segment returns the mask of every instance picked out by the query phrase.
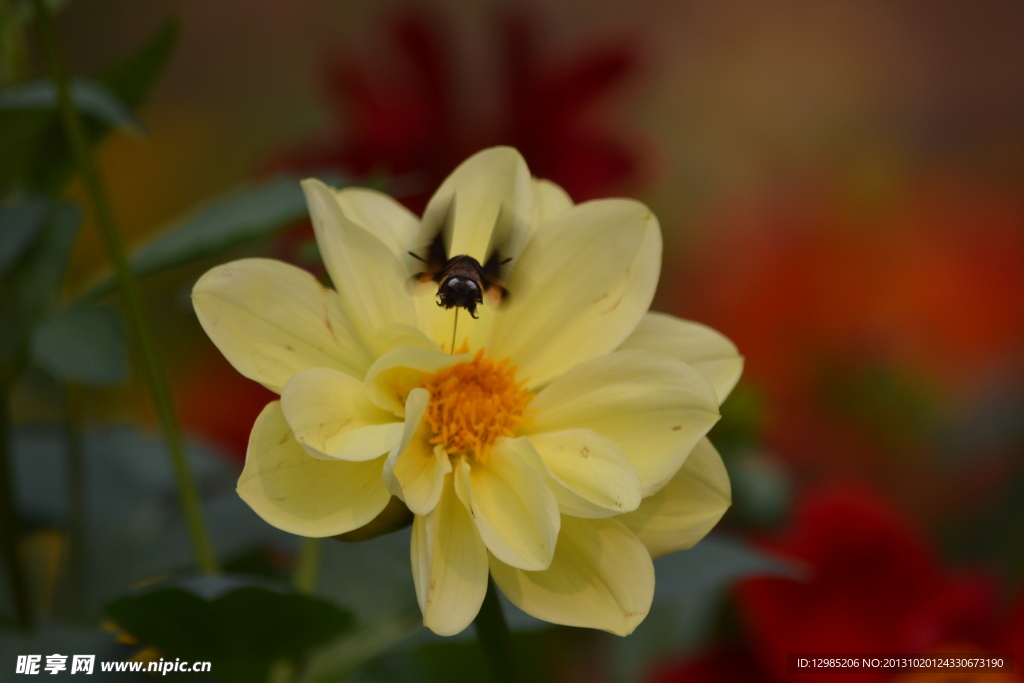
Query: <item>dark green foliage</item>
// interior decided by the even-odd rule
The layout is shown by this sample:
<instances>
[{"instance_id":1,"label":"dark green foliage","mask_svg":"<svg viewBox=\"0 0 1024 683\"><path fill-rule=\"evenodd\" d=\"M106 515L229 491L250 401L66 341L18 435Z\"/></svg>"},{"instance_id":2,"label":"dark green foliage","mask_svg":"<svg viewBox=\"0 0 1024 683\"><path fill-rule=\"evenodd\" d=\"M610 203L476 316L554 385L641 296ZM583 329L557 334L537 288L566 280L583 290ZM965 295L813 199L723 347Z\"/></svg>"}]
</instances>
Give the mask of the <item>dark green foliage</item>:
<instances>
[{"instance_id":1,"label":"dark green foliage","mask_svg":"<svg viewBox=\"0 0 1024 683\"><path fill-rule=\"evenodd\" d=\"M121 628L149 646L158 648L165 658L212 662L212 671L219 680L243 683L265 680L270 666L278 659L295 658L351 628L351 617L337 606L316 598L249 585L237 586L231 577L222 576L189 582L118 600L108 605L107 613Z\"/></svg>"}]
</instances>

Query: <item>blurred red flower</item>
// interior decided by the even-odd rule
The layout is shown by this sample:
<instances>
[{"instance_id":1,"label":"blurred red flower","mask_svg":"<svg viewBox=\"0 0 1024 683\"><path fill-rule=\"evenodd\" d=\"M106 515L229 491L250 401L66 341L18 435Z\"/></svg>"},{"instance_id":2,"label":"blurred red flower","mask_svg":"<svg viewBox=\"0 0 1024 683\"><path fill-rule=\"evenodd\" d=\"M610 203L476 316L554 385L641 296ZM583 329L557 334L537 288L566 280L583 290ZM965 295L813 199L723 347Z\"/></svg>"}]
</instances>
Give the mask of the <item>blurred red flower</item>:
<instances>
[{"instance_id":1,"label":"blurred red flower","mask_svg":"<svg viewBox=\"0 0 1024 683\"><path fill-rule=\"evenodd\" d=\"M331 129L319 138L277 158L275 166L302 171L343 170L363 179L379 174L409 182L416 188L402 198L412 211L420 212L430 192L465 158L480 149L500 144L518 147L535 174L561 184L577 202L622 191L638 180L641 165L638 138L610 119L604 107L638 70L635 49L622 41L584 50L562 62L544 58L538 45L538 28L522 15L505 15L496 21L495 54L486 56L480 82L462 82L459 64L474 55L457 53L458 38L422 13L410 10L390 22L379 53L366 55L340 54L327 68L328 101L334 113Z\"/></svg>"},{"instance_id":2,"label":"blurred red flower","mask_svg":"<svg viewBox=\"0 0 1024 683\"><path fill-rule=\"evenodd\" d=\"M951 509L966 489L984 494L1019 468L1010 457L980 458L981 452L1006 456L1018 448L1020 429L1000 424L986 402L1024 399L1024 202L1017 196L964 182L927 181L883 205L868 208L840 200L838 191L798 190L731 203L707 216L689 262L679 265L671 312L707 323L732 338L746 357L744 381L763 393L766 447L796 467L797 477L825 480L837 473L884 482L888 491L905 490L917 508ZM937 454L971 465L954 472L937 461ZM960 424L974 415L980 415L976 424Z\"/></svg>"},{"instance_id":3,"label":"blurred red flower","mask_svg":"<svg viewBox=\"0 0 1024 683\"><path fill-rule=\"evenodd\" d=\"M944 568L917 529L873 493L850 487L836 487L817 491L803 500L783 536L763 543L770 552L805 563L810 572L808 582L764 578L745 580L735 589L735 605L746 631L747 645L721 650L657 672L653 679L659 683L678 681L812 681L855 680L864 682L945 681L944 674L907 674L881 670L855 673L815 672L788 673L788 653L972 653L1015 652L1019 661L1024 652L1024 601L1011 614L1001 606L995 581L980 575L955 575ZM956 681L1010 681L1022 679L987 673L976 679L960 674Z\"/></svg>"}]
</instances>

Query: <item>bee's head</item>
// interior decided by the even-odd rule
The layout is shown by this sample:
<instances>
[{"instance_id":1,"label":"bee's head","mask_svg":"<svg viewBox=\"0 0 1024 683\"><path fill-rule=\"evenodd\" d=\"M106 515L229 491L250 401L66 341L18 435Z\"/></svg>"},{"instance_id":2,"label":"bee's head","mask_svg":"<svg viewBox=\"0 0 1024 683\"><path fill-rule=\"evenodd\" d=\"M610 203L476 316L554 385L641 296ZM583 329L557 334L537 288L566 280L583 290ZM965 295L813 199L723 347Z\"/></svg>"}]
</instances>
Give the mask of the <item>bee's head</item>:
<instances>
[{"instance_id":1,"label":"bee's head","mask_svg":"<svg viewBox=\"0 0 1024 683\"><path fill-rule=\"evenodd\" d=\"M465 308L474 314L477 304L482 303L482 293L480 285L472 278L460 276L452 276L444 281L440 286L437 294L440 305L446 308L459 307Z\"/></svg>"}]
</instances>

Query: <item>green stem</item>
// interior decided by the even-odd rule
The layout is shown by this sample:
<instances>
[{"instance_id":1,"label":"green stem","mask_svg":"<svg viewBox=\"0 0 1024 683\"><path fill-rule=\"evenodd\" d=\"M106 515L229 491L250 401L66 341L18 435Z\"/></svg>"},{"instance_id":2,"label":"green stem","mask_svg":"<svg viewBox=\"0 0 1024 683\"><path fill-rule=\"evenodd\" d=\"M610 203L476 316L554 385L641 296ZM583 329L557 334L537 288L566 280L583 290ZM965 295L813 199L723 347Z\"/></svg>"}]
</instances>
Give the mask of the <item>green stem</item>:
<instances>
[{"instance_id":1,"label":"green stem","mask_svg":"<svg viewBox=\"0 0 1024 683\"><path fill-rule=\"evenodd\" d=\"M52 19L43 0L33 0L45 54L53 81L57 90L59 106L66 134L71 145L87 192L91 200L103 241L111 259L123 298L129 330L139 353L152 398L171 457L182 505L199 565L204 572L211 574L218 572L217 561L204 524L198 494L189 471L182 434L173 403L165 370L158 357L145 322L134 276L129 266L118 232L114 215L78 115L70 95L69 79Z\"/></svg>"},{"instance_id":2,"label":"green stem","mask_svg":"<svg viewBox=\"0 0 1024 683\"><path fill-rule=\"evenodd\" d=\"M303 538L300 547L292 579L292 586L296 593L303 595L312 595L315 590L317 576L319 567L322 542L322 538ZM268 683L294 683L301 680L303 670L302 661L290 658L283 658L274 663L268 678Z\"/></svg>"},{"instance_id":3,"label":"green stem","mask_svg":"<svg viewBox=\"0 0 1024 683\"><path fill-rule=\"evenodd\" d=\"M29 63L21 15L24 9L13 0L0 0L0 20L5 22L4 28L5 35L0 35L0 87L14 84L24 81L27 75Z\"/></svg>"},{"instance_id":4,"label":"green stem","mask_svg":"<svg viewBox=\"0 0 1024 683\"><path fill-rule=\"evenodd\" d=\"M305 595L311 595L315 590L317 575L319 566L322 538L303 538L293 576L292 585L296 592Z\"/></svg>"},{"instance_id":5,"label":"green stem","mask_svg":"<svg viewBox=\"0 0 1024 683\"><path fill-rule=\"evenodd\" d=\"M480 610L474 622L478 639L494 679L498 683L516 683L521 680L519 667L511 634L504 617L499 597L493 580L489 580L486 594Z\"/></svg>"},{"instance_id":6,"label":"green stem","mask_svg":"<svg viewBox=\"0 0 1024 683\"><path fill-rule=\"evenodd\" d=\"M81 590L81 584L85 569L85 558L87 519L84 459L82 439L80 403L74 387L66 383L64 387L65 401L65 419L66 455L68 479L68 496L70 515L68 530L68 543L67 560L64 572L64 614L72 620L77 616Z\"/></svg>"},{"instance_id":7,"label":"green stem","mask_svg":"<svg viewBox=\"0 0 1024 683\"><path fill-rule=\"evenodd\" d=\"M4 561L7 566L7 573L18 626L24 630L32 630L33 620L28 585L18 551L18 544L21 530L14 504L14 476L10 450L12 438L8 385L0 385L0 540Z\"/></svg>"}]
</instances>

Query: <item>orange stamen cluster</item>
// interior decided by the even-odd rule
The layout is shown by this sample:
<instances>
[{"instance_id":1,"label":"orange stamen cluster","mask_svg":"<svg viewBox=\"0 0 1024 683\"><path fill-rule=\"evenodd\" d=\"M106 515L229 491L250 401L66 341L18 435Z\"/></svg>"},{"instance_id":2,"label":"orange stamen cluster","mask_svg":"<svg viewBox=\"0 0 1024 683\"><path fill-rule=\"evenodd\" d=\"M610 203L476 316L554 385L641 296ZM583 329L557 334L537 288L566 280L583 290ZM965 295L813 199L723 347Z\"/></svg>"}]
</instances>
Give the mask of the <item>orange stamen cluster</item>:
<instances>
[{"instance_id":1,"label":"orange stamen cluster","mask_svg":"<svg viewBox=\"0 0 1024 683\"><path fill-rule=\"evenodd\" d=\"M529 420L524 415L531 396L521 383L516 383L516 368L506 359L497 363L486 357L481 349L471 361L451 366L431 375L424 375L424 388L430 392L430 398L425 418L434 433L430 443L441 444L450 455L471 455L478 461L485 459L490 447L499 437L512 436Z\"/></svg>"}]
</instances>

